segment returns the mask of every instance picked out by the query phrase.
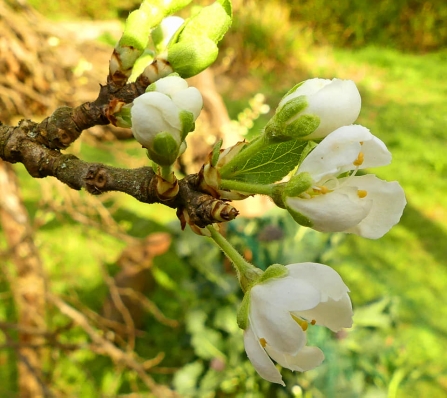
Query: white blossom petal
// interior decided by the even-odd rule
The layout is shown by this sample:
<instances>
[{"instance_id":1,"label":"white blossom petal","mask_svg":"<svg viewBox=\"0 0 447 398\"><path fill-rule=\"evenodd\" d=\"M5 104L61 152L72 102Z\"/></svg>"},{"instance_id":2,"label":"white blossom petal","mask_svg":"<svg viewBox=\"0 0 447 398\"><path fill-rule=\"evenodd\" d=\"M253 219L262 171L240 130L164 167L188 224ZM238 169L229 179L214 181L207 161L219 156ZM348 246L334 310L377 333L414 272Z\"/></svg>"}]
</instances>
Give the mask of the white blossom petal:
<instances>
[{"instance_id":1,"label":"white blossom petal","mask_svg":"<svg viewBox=\"0 0 447 398\"><path fill-rule=\"evenodd\" d=\"M312 222L312 228L321 232L343 232L359 224L369 213L373 204L371 199L367 198L360 198L358 194L358 188L347 186L343 186L329 193L316 196L309 199L297 197L287 198L285 202L287 209L301 213Z\"/></svg>"},{"instance_id":2,"label":"white blossom petal","mask_svg":"<svg viewBox=\"0 0 447 398\"><path fill-rule=\"evenodd\" d=\"M332 268L326 265L318 263L307 262L303 263L290 264L286 266L288 268L290 277L299 279L309 284L319 291L320 291L320 301L325 302L330 298L334 300L340 300L349 290L338 273Z\"/></svg>"},{"instance_id":3,"label":"white blossom petal","mask_svg":"<svg viewBox=\"0 0 447 398\"><path fill-rule=\"evenodd\" d=\"M203 107L203 101L202 96L200 92L196 87L190 87L184 90L176 92L172 97L173 102L181 109L186 110L194 114L194 119L197 119Z\"/></svg>"},{"instance_id":4,"label":"white blossom petal","mask_svg":"<svg viewBox=\"0 0 447 398\"><path fill-rule=\"evenodd\" d=\"M319 348L315 347L305 347L301 350L295 355L289 355L289 354L280 352L272 347L266 345L265 349L270 357L280 365L293 371L298 371L302 372L307 371L313 369L318 366L323 362L324 358L324 354Z\"/></svg>"},{"instance_id":5,"label":"white blossom petal","mask_svg":"<svg viewBox=\"0 0 447 398\"><path fill-rule=\"evenodd\" d=\"M155 87L155 91L162 93L172 98L173 95L180 91L188 89L188 84L186 80L178 76L168 76L158 80L154 83Z\"/></svg>"},{"instance_id":6,"label":"white blossom petal","mask_svg":"<svg viewBox=\"0 0 447 398\"><path fill-rule=\"evenodd\" d=\"M135 99L131 110L132 122L132 132L136 139L145 147L150 147L156 134L163 131L169 132L180 142L180 138L181 124L179 118L179 109L166 95L155 92L148 92Z\"/></svg>"},{"instance_id":7,"label":"white blossom petal","mask_svg":"<svg viewBox=\"0 0 447 398\"><path fill-rule=\"evenodd\" d=\"M359 168L383 166L390 163L391 159L391 155L382 141L372 135L367 128L359 125L342 126L325 137L305 159L298 169L297 173L308 172L316 182L327 176L337 176L342 173L357 168L354 163L357 159L361 151L365 157Z\"/></svg>"},{"instance_id":8,"label":"white blossom petal","mask_svg":"<svg viewBox=\"0 0 447 398\"><path fill-rule=\"evenodd\" d=\"M248 327L244 334L245 349L250 360L259 374L268 381L283 384L281 376L271 360L272 359L282 366L294 371L304 371L312 369L321 364L324 359L324 355L318 347L306 347L305 320L314 321L335 331L343 327L348 327L352 325L352 307L347 288L343 281L336 271L325 265L316 263L298 263L287 265L288 273L286 277L278 278L273 277L255 285L247 294L251 294L248 321ZM294 311L290 308L301 308L302 310Z\"/></svg>"},{"instance_id":9,"label":"white blossom petal","mask_svg":"<svg viewBox=\"0 0 447 398\"><path fill-rule=\"evenodd\" d=\"M306 139L315 139L324 137L339 127L352 124L357 118L360 112L361 106L361 99L360 94L354 82L350 80L345 80L333 79L330 84L325 85L324 87L309 98L309 105L303 113L308 114L317 114L320 118L320 124L314 132L306 137Z\"/></svg>"},{"instance_id":10,"label":"white blossom petal","mask_svg":"<svg viewBox=\"0 0 447 398\"><path fill-rule=\"evenodd\" d=\"M344 183L345 186L354 186L359 189L367 191L367 195L365 199L368 198L372 201L372 207L368 214L359 224L349 227L343 232L353 233L371 239L377 239L381 237L390 230L393 226L399 222L406 204L406 200L404 192L401 186L396 182L388 182L380 179L373 175L355 176ZM343 184L343 178L340 182Z\"/></svg>"},{"instance_id":11,"label":"white blossom petal","mask_svg":"<svg viewBox=\"0 0 447 398\"><path fill-rule=\"evenodd\" d=\"M251 296L250 313L249 318L254 331L258 338L263 338L270 345L281 351L288 352L293 354L299 351L306 343L306 338L302 329L291 316L289 312L309 309L315 307L320 301L320 293L310 285L298 279L286 277L276 279L270 282L259 284L253 287L250 294Z\"/></svg>"},{"instance_id":12,"label":"white blossom petal","mask_svg":"<svg viewBox=\"0 0 447 398\"><path fill-rule=\"evenodd\" d=\"M262 346L250 326L244 331L244 342L246 353L249 359L260 376L264 378L265 380L285 386L280 373Z\"/></svg>"},{"instance_id":13,"label":"white blossom petal","mask_svg":"<svg viewBox=\"0 0 447 398\"><path fill-rule=\"evenodd\" d=\"M352 318L353 314L351 301L347 293L344 293L340 299L336 300L331 299L331 298L324 302L322 302L314 308L306 311L295 312L293 314L309 321L315 320L317 325L324 326L335 332L339 331L343 328L350 328L352 325Z\"/></svg>"}]
</instances>

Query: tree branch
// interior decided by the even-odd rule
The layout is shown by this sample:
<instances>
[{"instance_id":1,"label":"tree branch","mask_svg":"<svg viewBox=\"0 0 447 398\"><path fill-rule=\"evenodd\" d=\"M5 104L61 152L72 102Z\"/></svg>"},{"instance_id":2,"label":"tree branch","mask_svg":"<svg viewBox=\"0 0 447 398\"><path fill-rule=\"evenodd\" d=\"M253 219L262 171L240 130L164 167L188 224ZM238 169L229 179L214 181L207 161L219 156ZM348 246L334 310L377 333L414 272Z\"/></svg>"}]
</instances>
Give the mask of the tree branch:
<instances>
[{"instance_id":1,"label":"tree branch","mask_svg":"<svg viewBox=\"0 0 447 398\"><path fill-rule=\"evenodd\" d=\"M30 175L35 178L53 176L73 189L79 190L83 188L95 195L110 191L124 192L145 203L161 203L169 207L177 209L178 214L182 217L186 211L188 223L202 228L212 223L233 220L239 213L231 205L198 190L198 174L192 174L179 181L179 191L177 195L167 200L158 196L156 186L158 178L150 167L146 167L135 169L122 169L97 163L85 162L73 155L60 153L59 149L48 148L49 143L62 142L69 143L73 136L69 135L70 139L63 138L57 126L62 124L58 111L64 114L65 119L69 113L63 110L67 108L59 108L47 121L47 130L42 130L43 122L38 124L29 120L22 120L17 127L0 125L0 158L11 163L22 162ZM45 143L42 138L52 137ZM60 122L53 123L54 119Z\"/></svg>"}]
</instances>

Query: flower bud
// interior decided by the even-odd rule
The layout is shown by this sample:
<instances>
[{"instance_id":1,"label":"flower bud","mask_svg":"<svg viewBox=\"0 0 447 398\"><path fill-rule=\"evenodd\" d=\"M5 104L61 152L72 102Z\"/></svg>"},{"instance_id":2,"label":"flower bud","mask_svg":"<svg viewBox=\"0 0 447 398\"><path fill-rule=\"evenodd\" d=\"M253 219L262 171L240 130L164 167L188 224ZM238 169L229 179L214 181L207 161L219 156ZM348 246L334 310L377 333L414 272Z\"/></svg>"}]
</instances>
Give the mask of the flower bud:
<instances>
[{"instance_id":1,"label":"flower bud","mask_svg":"<svg viewBox=\"0 0 447 398\"><path fill-rule=\"evenodd\" d=\"M335 79L331 80L314 78L300 83L291 89L282 99L279 104L274 117L268 123L265 129L266 136L270 139L279 140L303 138L308 139L318 139L323 138L330 133L340 127L352 124L358 117L361 106L361 100L359 92L353 81Z\"/></svg>"},{"instance_id":2,"label":"flower bud","mask_svg":"<svg viewBox=\"0 0 447 398\"><path fill-rule=\"evenodd\" d=\"M184 139L189 132L194 130L194 123L200 113L203 103L200 92L195 87L189 87L185 80L177 76L169 76L159 80L148 87L147 92L134 100L131 111L133 136L148 150L149 157L158 164L165 166L173 164L184 146Z\"/></svg>"},{"instance_id":3,"label":"flower bud","mask_svg":"<svg viewBox=\"0 0 447 398\"><path fill-rule=\"evenodd\" d=\"M193 76L199 73L208 67L216 60L218 53L217 43L221 40L231 24L232 20L232 13L231 2L228 0L219 0L209 6L203 8L195 15L186 21L183 28L172 39L167 47L167 60L175 71L185 78Z\"/></svg>"}]
</instances>

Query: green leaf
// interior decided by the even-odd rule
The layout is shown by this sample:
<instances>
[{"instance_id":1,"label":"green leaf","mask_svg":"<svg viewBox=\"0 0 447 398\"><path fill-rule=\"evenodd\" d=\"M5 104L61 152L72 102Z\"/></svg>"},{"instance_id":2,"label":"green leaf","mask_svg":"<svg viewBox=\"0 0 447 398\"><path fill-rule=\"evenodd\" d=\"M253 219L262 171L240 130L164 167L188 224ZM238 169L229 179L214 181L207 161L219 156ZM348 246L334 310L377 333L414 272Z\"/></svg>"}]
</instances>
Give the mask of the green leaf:
<instances>
[{"instance_id":1,"label":"green leaf","mask_svg":"<svg viewBox=\"0 0 447 398\"><path fill-rule=\"evenodd\" d=\"M301 140L291 140L283 142L271 144L265 147L248 159L242 164L235 162L232 166L232 170L225 173L225 179L261 184L270 184L280 180L296 167L300 160L300 155L306 146L306 142Z\"/></svg>"}]
</instances>

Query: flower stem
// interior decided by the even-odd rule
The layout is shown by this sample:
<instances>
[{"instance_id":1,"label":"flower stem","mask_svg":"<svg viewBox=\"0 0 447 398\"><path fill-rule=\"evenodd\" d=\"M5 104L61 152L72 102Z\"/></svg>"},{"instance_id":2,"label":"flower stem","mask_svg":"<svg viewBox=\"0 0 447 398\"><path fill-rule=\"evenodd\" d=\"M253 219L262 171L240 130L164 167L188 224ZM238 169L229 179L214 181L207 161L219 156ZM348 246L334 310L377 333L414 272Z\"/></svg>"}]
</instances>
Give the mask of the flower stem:
<instances>
[{"instance_id":1,"label":"flower stem","mask_svg":"<svg viewBox=\"0 0 447 398\"><path fill-rule=\"evenodd\" d=\"M160 166L161 174L162 178L167 181L170 182L174 182L173 177L172 171L172 167L170 166Z\"/></svg>"},{"instance_id":2,"label":"flower stem","mask_svg":"<svg viewBox=\"0 0 447 398\"><path fill-rule=\"evenodd\" d=\"M236 270L238 279L241 287L244 292L256 281L263 272L263 271L246 261L238 251L211 225L208 225L206 228L210 231L211 237L214 241L221 249L227 257L233 264Z\"/></svg>"},{"instance_id":3,"label":"flower stem","mask_svg":"<svg viewBox=\"0 0 447 398\"><path fill-rule=\"evenodd\" d=\"M221 180L220 185L219 185L221 189L225 189L232 190L254 194L259 194L271 196L274 188L274 184L264 185L248 183L239 181L231 180Z\"/></svg>"}]
</instances>

